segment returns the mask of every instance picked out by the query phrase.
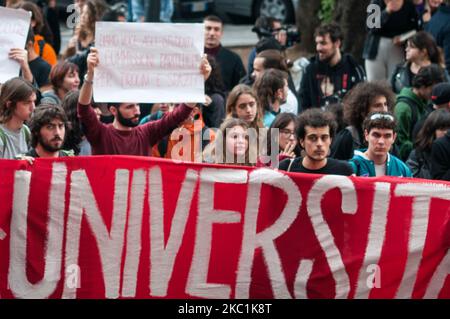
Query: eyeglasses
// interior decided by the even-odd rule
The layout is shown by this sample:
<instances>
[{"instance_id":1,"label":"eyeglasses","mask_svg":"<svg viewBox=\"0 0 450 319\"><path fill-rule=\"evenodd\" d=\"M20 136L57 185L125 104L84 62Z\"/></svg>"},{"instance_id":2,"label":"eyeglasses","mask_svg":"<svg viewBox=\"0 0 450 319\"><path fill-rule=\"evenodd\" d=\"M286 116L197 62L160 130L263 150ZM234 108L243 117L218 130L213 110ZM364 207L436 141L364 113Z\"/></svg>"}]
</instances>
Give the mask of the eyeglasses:
<instances>
[{"instance_id":1,"label":"eyeglasses","mask_svg":"<svg viewBox=\"0 0 450 319\"><path fill-rule=\"evenodd\" d=\"M295 132L287 129L281 129L278 131L284 135L289 136L294 135L295 137Z\"/></svg>"},{"instance_id":2,"label":"eyeglasses","mask_svg":"<svg viewBox=\"0 0 450 319\"><path fill-rule=\"evenodd\" d=\"M392 115L388 114L375 113L370 116L370 120L385 119L394 122L395 120L395 119Z\"/></svg>"}]
</instances>

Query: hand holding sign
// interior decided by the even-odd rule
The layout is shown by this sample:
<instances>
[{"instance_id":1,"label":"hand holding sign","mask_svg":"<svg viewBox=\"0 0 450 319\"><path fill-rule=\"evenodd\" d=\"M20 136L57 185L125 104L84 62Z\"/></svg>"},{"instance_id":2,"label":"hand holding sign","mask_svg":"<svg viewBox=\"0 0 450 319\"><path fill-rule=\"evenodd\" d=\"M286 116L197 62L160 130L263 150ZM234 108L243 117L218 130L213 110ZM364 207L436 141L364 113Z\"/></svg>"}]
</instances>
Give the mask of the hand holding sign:
<instances>
[{"instance_id":1,"label":"hand holding sign","mask_svg":"<svg viewBox=\"0 0 450 319\"><path fill-rule=\"evenodd\" d=\"M98 50L96 48L92 47L90 49L90 53L88 54L87 61L87 67L88 71L86 72L90 75L92 75L94 74L94 70L99 64Z\"/></svg>"},{"instance_id":2,"label":"hand holding sign","mask_svg":"<svg viewBox=\"0 0 450 319\"><path fill-rule=\"evenodd\" d=\"M14 48L9 51L8 57L12 60L16 61L20 66L22 73L22 77L27 80L31 82L33 81L33 75L29 66L28 61L28 51L24 49L16 48Z\"/></svg>"},{"instance_id":3,"label":"hand holding sign","mask_svg":"<svg viewBox=\"0 0 450 319\"><path fill-rule=\"evenodd\" d=\"M19 52L23 49L15 49L11 50L11 48L24 48L25 46L28 31L30 25L31 13L20 9L15 9L5 8L0 6L0 29L2 32L0 35L0 83L4 83L10 78L18 76L20 71L19 64L23 67L27 61L26 51Z\"/></svg>"},{"instance_id":4,"label":"hand holding sign","mask_svg":"<svg viewBox=\"0 0 450 319\"><path fill-rule=\"evenodd\" d=\"M17 61L21 67L22 68L26 67L27 64L28 66L28 52L24 49L16 48L14 48L10 50L9 55L8 55L10 59Z\"/></svg>"},{"instance_id":5,"label":"hand holding sign","mask_svg":"<svg viewBox=\"0 0 450 319\"><path fill-rule=\"evenodd\" d=\"M207 55L205 53L202 58L201 64L201 68L200 69L202 74L203 74L205 81L209 78L210 74L211 74L212 68L207 59Z\"/></svg>"}]
</instances>

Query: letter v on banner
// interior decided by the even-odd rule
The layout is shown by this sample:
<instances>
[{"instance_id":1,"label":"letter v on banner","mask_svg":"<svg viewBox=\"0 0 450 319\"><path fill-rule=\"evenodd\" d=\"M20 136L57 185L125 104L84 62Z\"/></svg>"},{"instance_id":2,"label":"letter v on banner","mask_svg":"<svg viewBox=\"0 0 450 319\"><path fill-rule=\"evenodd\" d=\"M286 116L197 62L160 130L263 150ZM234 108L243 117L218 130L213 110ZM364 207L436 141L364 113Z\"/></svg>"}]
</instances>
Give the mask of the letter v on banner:
<instances>
[{"instance_id":1,"label":"letter v on banner","mask_svg":"<svg viewBox=\"0 0 450 319\"><path fill-rule=\"evenodd\" d=\"M149 196L150 218L150 265L151 269L150 278L150 294L153 296L162 297L166 296L175 261L181 246L183 239L196 184L199 176L195 170L188 170L179 195L174 216L172 220L169 236L165 245L164 218L165 213L163 205L164 198L161 186L163 182L160 168L156 167L151 170L149 174Z\"/></svg>"}]
</instances>

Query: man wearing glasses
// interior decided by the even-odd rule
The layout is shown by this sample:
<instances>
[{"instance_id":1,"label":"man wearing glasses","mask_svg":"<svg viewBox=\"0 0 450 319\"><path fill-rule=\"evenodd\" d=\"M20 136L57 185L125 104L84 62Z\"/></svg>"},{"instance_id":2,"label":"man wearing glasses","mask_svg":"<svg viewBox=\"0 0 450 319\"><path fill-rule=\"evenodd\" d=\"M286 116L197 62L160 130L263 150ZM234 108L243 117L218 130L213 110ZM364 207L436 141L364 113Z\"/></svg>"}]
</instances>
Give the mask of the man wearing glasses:
<instances>
[{"instance_id":1,"label":"man wearing glasses","mask_svg":"<svg viewBox=\"0 0 450 319\"><path fill-rule=\"evenodd\" d=\"M388 112L376 112L368 115L363 124L365 140L368 142L368 149L356 150L353 157L350 162L355 174L358 176L372 177L385 176L412 177L410 170L403 161L388 153L396 139L396 135L395 131L396 123L394 116Z\"/></svg>"}]
</instances>

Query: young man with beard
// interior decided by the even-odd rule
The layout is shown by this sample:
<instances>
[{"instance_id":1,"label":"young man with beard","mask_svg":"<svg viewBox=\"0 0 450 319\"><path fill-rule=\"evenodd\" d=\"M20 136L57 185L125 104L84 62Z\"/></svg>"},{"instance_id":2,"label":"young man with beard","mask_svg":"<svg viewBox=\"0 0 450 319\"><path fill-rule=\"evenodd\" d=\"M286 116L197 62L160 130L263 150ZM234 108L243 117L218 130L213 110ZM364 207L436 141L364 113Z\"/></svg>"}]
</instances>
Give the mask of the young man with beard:
<instances>
[{"instance_id":1,"label":"young man with beard","mask_svg":"<svg viewBox=\"0 0 450 319\"><path fill-rule=\"evenodd\" d=\"M69 130L67 117L64 111L60 106L41 104L34 113L30 121L30 127L32 139L31 144L32 148L24 155L33 158L53 158L69 156L74 156L73 151L66 151L62 149L66 135Z\"/></svg>"},{"instance_id":2,"label":"young man with beard","mask_svg":"<svg viewBox=\"0 0 450 319\"><path fill-rule=\"evenodd\" d=\"M365 81L365 71L355 60L351 55L342 53L341 48L343 37L340 27L336 24L332 23L321 26L315 31L315 37L317 56L312 58L303 76L300 88L300 99L303 110L314 107L321 107L339 102L357 83Z\"/></svg>"},{"instance_id":3,"label":"young man with beard","mask_svg":"<svg viewBox=\"0 0 450 319\"><path fill-rule=\"evenodd\" d=\"M304 149L304 157L298 157L294 159L286 159L279 164L279 169L292 172L315 174L325 174L349 176L353 174L353 170L347 162L334 159L327 157L329 153L331 143L335 133L337 125L333 118L333 115L329 112L325 112L319 109L315 108L304 112L298 117L297 128L296 130L299 144Z\"/></svg>"},{"instance_id":4,"label":"young man with beard","mask_svg":"<svg viewBox=\"0 0 450 319\"><path fill-rule=\"evenodd\" d=\"M92 100L94 72L95 68L100 62L98 56L98 50L92 47L87 59L88 71L84 79L84 83L81 89L78 104L78 112L81 122L85 128L85 134L92 148L92 155L124 155L149 156L151 152L151 147L164 137L169 134L190 115L196 104L182 104L173 111L169 113L161 119L138 126L140 113L140 108L138 104L134 103L110 103L110 111L114 117L113 123L108 125L103 124L99 121L95 112L91 106ZM211 68L205 56L202 60L201 71L206 80L211 73Z\"/></svg>"},{"instance_id":5,"label":"young man with beard","mask_svg":"<svg viewBox=\"0 0 450 319\"><path fill-rule=\"evenodd\" d=\"M412 173L406 164L393 155L388 153L397 138L395 133L396 123L394 116L388 112L376 112L368 115L363 124L365 139L368 144L368 149L356 150L353 158L349 161L356 175L359 176L371 177L386 176L412 177Z\"/></svg>"}]
</instances>

